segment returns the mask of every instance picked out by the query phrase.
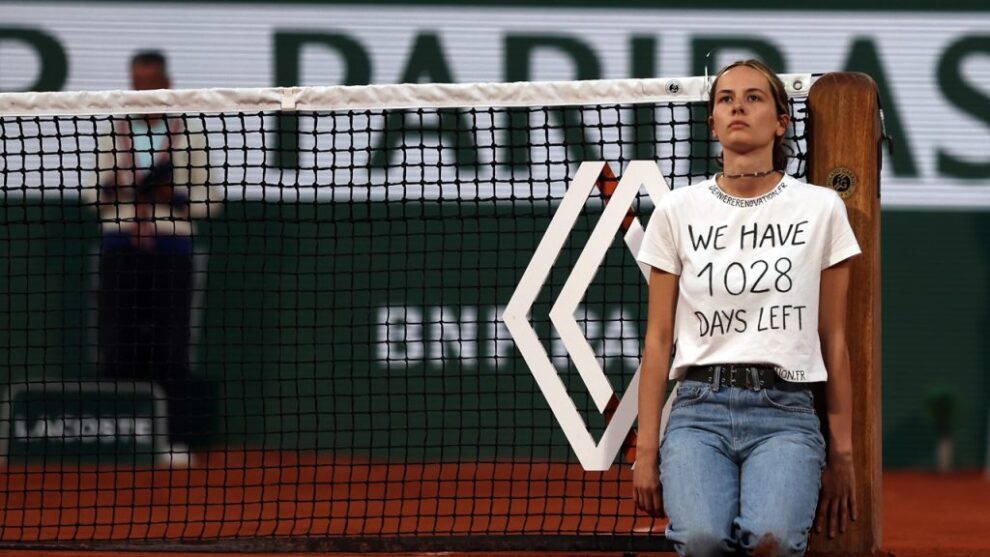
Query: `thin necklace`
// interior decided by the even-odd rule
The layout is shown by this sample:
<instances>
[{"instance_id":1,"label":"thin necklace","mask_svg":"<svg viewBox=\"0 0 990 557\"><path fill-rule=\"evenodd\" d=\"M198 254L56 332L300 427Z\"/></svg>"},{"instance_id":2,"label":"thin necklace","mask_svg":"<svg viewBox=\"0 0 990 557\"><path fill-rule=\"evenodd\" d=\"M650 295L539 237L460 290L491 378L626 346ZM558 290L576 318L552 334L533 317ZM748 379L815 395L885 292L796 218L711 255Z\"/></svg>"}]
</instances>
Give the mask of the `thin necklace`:
<instances>
[{"instance_id":1,"label":"thin necklace","mask_svg":"<svg viewBox=\"0 0 990 557\"><path fill-rule=\"evenodd\" d=\"M735 175L723 173L722 174L723 177L728 179L751 178L757 178L767 176L774 173L779 171L776 169L770 169L768 170L750 173L734 174Z\"/></svg>"}]
</instances>

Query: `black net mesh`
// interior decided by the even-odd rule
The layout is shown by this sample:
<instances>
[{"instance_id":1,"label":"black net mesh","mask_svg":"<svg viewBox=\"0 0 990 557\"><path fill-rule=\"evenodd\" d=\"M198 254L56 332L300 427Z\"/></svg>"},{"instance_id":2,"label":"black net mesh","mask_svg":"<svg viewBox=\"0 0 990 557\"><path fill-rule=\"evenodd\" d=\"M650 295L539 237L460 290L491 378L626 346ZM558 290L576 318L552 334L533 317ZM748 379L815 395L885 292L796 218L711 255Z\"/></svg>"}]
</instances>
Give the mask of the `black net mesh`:
<instances>
[{"instance_id":1,"label":"black net mesh","mask_svg":"<svg viewBox=\"0 0 990 557\"><path fill-rule=\"evenodd\" d=\"M584 471L500 317L580 162L604 159L619 174L629 160L655 160L673 188L696 182L718 170L701 103L615 106L376 110L283 114L240 112L144 116L1 117L3 204L0 210L0 388L6 393L0 415L4 464L0 469L0 539L3 545L210 541L287 549L340 548L355 540L385 548L473 547L552 546L555 540L594 539L598 547L627 547L631 540L661 539L662 524L634 511L628 450L605 472ZM619 233L575 315L614 388L621 395L638 367L648 289ZM531 322L596 440L609 419L597 410L547 315L603 207L597 190L572 232L531 312ZM804 103L796 102L791 137L793 174L805 174ZM653 206L644 190L631 207L644 226Z\"/></svg>"}]
</instances>

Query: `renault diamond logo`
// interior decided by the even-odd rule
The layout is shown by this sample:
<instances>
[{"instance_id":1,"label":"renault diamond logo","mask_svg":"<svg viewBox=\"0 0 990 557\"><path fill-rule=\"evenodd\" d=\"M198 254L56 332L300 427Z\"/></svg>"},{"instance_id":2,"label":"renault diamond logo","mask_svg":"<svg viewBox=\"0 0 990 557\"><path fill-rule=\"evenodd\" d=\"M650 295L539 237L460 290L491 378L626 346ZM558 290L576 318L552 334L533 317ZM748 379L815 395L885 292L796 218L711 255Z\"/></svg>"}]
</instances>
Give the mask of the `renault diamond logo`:
<instances>
[{"instance_id":1,"label":"renault diamond logo","mask_svg":"<svg viewBox=\"0 0 990 557\"><path fill-rule=\"evenodd\" d=\"M562 200L503 314L503 320L582 466L588 471L605 471L611 466L636 417L639 368L634 374L600 440L596 443L529 320L529 314L574 226L600 177L611 172L605 162L583 162L579 168L566 194ZM669 191L663 176L653 161L632 161L628 166L551 309L550 318L599 411L604 414L611 397L617 396L575 318L575 313L640 189L644 187L655 205ZM639 220L633 217L624 238L627 247L634 255L638 252L644 232ZM648 278L649 267L639 264L643 275Z\"/></svg>"}]
</instances>

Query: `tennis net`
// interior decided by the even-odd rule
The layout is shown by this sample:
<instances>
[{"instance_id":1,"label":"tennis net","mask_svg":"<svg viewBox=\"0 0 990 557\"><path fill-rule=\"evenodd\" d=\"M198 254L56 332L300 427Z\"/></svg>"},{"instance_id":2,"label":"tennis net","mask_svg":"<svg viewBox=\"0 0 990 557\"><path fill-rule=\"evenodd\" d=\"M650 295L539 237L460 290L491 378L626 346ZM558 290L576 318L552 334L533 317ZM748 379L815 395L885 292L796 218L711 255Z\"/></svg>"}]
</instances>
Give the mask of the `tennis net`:
<instances>
[{"instance_id":1,"label":"tennis net","mask_svg":"<svg viewBox=\"0 0 990 557\"><path fill-rule=\"evenodd\" d=\"M663 547L663 523L636 513L631 498L631 433L615 456L589 466L561 423L502 318L567 191L587 171L597 183L570 227L528 310L529 322L592 442L599 442L637 370L646 317L647 285L618 229L573 316L614 396L598 396L548 316L606 206L608 193L632 160L655 161L669 188L689 185L719 169L706 124L705 77L588 82L26 94L0 94L2 158L0 358L2 362L0 544L7 547L186 547L192 543L259 550L636 549ZM792 99L792 174L806 173L805 101L810 75L783 75ZM646 223L653 202L645 189L634 196L623 230Z\"/></svg>"}]
</instances>

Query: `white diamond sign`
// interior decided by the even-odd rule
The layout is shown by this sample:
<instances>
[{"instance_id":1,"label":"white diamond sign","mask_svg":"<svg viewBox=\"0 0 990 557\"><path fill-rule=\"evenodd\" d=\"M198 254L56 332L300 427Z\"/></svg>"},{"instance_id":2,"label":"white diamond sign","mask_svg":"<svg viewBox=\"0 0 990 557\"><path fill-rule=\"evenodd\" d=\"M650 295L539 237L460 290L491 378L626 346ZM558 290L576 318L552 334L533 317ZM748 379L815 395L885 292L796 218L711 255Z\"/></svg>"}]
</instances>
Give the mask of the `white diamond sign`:
<instances>
[{"instance_id":1,"label":"white diamond sign","mask_svg":"<svg viewBox=\"0 0 990 557\"><path fill-rule=\"evenodd\" d=\"M639 368L632 378L600 440L596 443L529 320L529 314L574 226L602 173L608 170L604 161L582 163L562 200L503 314L504 322L583 467L590 471L605 471L611 466L636 418ZM609 400L616 394L574 315L638 192L643 187L656 205L669 191L661 171L653 161L632 161L627 167L550 311L550 318L599 411L604 413ZM638 250L645 230L635 217L625 234L625 243L634 256ZM649 267L639 264L645 278L649 276Z\"/></svg>"}]
</instances>

